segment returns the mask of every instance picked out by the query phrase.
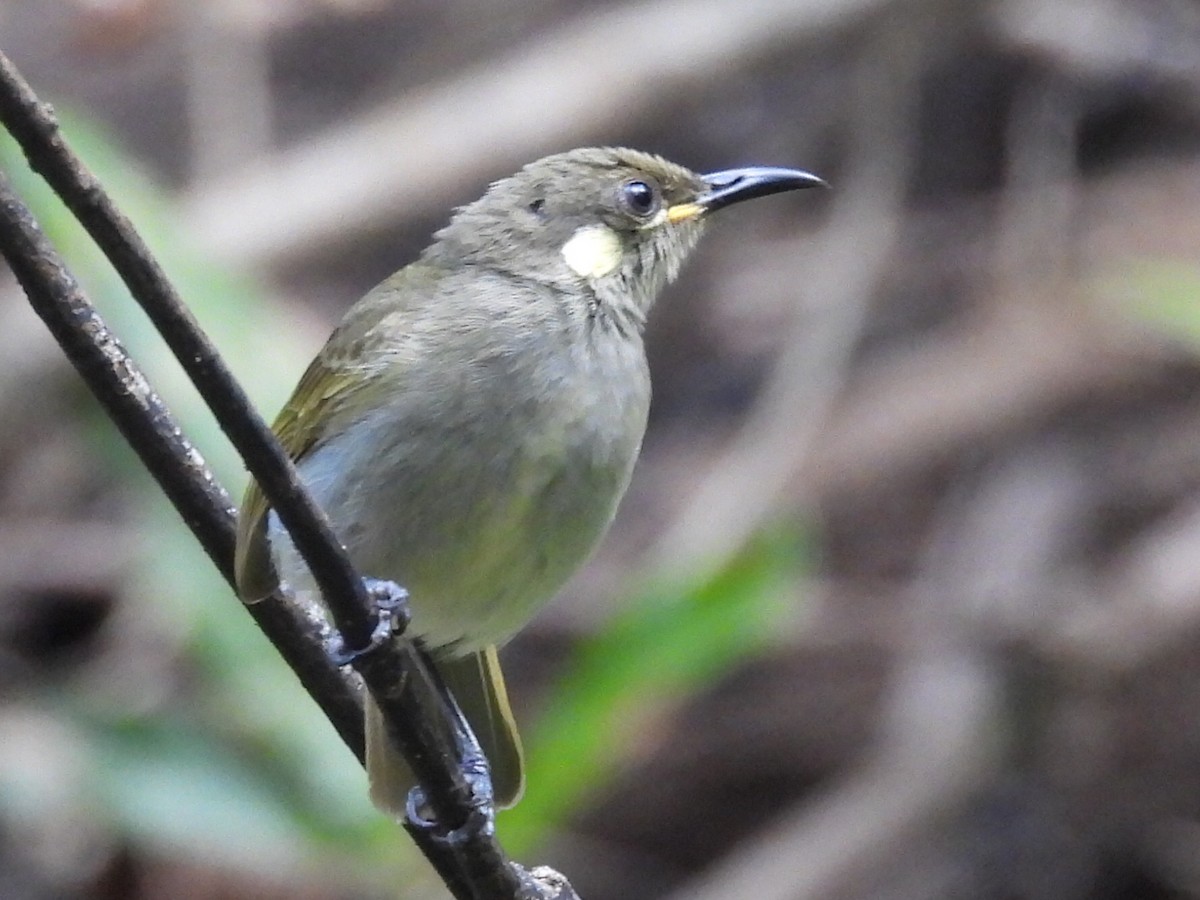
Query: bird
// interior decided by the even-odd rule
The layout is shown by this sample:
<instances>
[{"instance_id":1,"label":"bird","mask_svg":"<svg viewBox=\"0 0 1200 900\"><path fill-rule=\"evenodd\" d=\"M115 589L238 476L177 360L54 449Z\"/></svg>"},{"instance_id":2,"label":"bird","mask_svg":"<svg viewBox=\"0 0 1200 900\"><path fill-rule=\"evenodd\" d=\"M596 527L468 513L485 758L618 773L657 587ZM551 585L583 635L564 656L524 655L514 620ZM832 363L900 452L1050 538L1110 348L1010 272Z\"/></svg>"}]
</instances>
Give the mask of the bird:
<instances>
[{"instance_id":1,"label":"bird","mask_svg":"<svg viewBox=\"0 0 1200 900\"><path fill-rule=\"evenodd\" d=\"M408 636L421 644L463 714L489 763L496 807L513 806L524 789L523 754L497 652L587 559L608 528L629 482L646 426L652 389L643 338L648 315L663 288L675 279L714 212L750 198L824 185L819 177L798 168L746 167L701 174L653 154L623 147L580 148L544 157L491 184L480 199L458 208L424 251L352 305L304 374L273 425L274 432L361 574L401 584L411 596ZM239 515L235 562L237 591L246 603L257 602L281 588L319 598L315 582L259 486L250 482ZM390 816L404 817L415 778L403 757L389 742L379 709L365 698L366 763L371 801Z\"/></svg>"}]
</instances>

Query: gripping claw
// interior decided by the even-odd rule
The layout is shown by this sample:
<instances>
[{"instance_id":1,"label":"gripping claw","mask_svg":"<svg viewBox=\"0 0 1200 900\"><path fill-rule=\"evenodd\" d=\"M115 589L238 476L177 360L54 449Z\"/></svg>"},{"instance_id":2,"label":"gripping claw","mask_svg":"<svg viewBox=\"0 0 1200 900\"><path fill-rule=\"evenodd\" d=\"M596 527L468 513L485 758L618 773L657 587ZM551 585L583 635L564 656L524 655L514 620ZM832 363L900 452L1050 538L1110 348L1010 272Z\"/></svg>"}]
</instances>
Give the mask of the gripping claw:
<instances>
[{"instance_id":1,"label":"gripping claw","mask_svg":"<svg viewBox=\"0 0 1200 900\"><path fill-rule=\"evenodd\" d=\"M473 732L452 696L447 693L446 697L453 717L459 751L459 764L464 777L470 788L472 812L465 823L455 829L447 830L434 818L423 789L418 785L410 791L406 806L406 817L410 826L424 831L434 839L454 847L461 846L471 838L481 834L490 835L495 832L495 800L489 764Z\"/></svg>"},{"instance_id":2,"label":"gripping claw","mask_svg":"<svg viewBox=\"0 0 1200 900\"><path fill-rule=\"evenodd\" d=\"M326 651L332 662L339 667L349 665L379 647L394 635L403 631L409 623L408 591L395 582L371 578L364 578L364 585L373 604L377 622L366 647L354 649L347 648L340 633L335 631L326 639Z\"/></svg>"}]
</instances>

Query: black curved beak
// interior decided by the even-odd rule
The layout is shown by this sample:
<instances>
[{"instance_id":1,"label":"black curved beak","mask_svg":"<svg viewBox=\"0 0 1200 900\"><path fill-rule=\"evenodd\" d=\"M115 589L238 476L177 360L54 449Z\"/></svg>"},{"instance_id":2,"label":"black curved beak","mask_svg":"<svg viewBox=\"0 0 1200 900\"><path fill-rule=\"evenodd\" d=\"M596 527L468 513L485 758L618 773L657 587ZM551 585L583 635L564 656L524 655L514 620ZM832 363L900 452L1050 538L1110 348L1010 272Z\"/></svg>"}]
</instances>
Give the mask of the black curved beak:
<instances>
[{"instance_id":1,"label":"black curved beak","mask_svg":"<svg viewBox=\"0 0 1200 900\"><path fill-rule=\"evenodd\" d=\"M803 170L773 167L747 167L716 172L701 176L707 189L692 201L674 205L667 210L667 220L673 223L686 221L741 201L788 191L818 187L828 187L827 183L816 175Z\"/></svg>"},{"instance_id":2,"label":"black curved beak","mask_svg":"<svg viewBox=\"0 0 1200 900\"><path fill-rule=\"evenodd\" d=\"M773 167L748 167L711 173L701 176L708 189L694 201L709 212L746 200L788 191L818 187L828 187L827 183L816 175L803 170Z\"/></svg>"}]
</instances>

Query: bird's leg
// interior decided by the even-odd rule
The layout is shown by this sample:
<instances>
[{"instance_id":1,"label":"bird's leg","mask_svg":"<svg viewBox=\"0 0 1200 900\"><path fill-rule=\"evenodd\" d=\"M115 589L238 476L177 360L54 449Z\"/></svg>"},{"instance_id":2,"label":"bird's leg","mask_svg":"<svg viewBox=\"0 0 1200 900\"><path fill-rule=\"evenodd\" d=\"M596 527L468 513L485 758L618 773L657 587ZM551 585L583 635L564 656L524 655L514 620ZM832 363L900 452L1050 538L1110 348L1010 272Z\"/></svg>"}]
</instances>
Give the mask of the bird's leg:
<instances>
[{"instance_id":1,"label":"bird's leg","mask_svg":"<svg viewBox=\"0 0 1200 900\"><path fill-rule=\"evenodd\" d=\"M326 652L333 663L338 666L346 666L377 648L394 635L405 630L409 622L408 591L393 581L364 577L363 582L374 607L376 623L368 644L360 648L347 648L340 633L332 631L326 640Z\"/></svg>"},{"instance_id":2,"label":"bird's leg","mask_svg":"<svg viewBox=\"0 0 1200 900\"><path fill-rule=\"evenodd\" d=\"M454 732L459 766L470 788L473 814L461 827L444 833L439 823L429 815L429 806L423 790L419 785L410 790L406 813L410 825L435 834L438 839L452 845L462 844L470 837L479 833L494 834L495 814L494 789L492 783L490 765L474 732L454 697L425 652L421 650L427 662L427 668L449 713Z\"/></svg>"}]
</instances>

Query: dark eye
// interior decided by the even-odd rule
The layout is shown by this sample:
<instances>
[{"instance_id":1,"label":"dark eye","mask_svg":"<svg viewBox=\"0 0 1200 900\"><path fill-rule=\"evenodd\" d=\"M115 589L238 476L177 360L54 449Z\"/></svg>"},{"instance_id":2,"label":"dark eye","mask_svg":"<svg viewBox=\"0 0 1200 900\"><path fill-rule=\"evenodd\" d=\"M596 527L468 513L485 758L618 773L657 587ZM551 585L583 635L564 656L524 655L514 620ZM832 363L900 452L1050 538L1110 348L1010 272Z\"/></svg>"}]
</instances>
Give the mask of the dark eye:
<instances>
[{"instance_id":1,"label":"dark eye","mask_svg":"<svg viewBox=\"0 0 1200 900\"><path fill-rule=\"evenodd\" d=\"M528 208L534 215L540 218L545 218L545 198L536 198L529 203Z\"/></svg>"},{"instance_id":2,"label":"dark eye","mask_svg":"<svg viewBox=\"0 0 1200 900\"><path fill-rule=\"evenodd\" d=\"M638 217L649 217L659 210L660 198L657 190L645 181L639 180L631 180L621 186L621 200L628 210Z\"/></svg>"}]
</instances>

